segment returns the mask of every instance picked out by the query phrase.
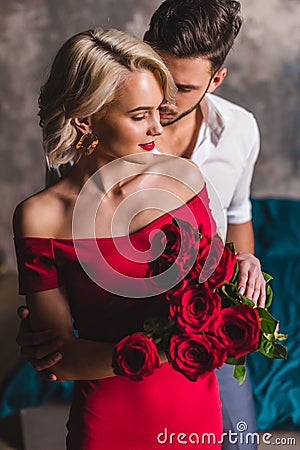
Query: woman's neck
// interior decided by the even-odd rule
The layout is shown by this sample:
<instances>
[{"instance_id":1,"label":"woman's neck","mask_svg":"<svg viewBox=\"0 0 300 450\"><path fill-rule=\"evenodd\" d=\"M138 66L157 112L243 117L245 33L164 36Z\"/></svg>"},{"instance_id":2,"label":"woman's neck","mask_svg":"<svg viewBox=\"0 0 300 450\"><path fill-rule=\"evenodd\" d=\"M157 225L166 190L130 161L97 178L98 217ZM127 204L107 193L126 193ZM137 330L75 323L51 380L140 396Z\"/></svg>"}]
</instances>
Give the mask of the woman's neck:
<instances>
[{"instance_id":1,"label":"woman's neck","mask_svg":"<svg viewBox=\"0 0 300 450\"><path fill-rule=\"evenodd\" d=\"M71 179L80 187L84 186L91 177L95 184L102 193L106 193L114 189L119 189L131 179L145 172L151 165L153 161L153 153L138 153L120 158L104 158L97 155L83 156L81 158L73 167L68 174Z\"/></svg>"}]
</instances>

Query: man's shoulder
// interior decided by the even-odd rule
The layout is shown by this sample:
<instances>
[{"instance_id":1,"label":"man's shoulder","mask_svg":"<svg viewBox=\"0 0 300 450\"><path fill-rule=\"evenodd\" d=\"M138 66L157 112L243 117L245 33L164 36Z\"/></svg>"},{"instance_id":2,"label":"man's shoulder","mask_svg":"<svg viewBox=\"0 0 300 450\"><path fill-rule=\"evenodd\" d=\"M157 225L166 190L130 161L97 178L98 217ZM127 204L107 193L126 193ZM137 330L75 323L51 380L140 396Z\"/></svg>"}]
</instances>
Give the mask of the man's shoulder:
<instances>
[{"instance_id":1,"label":"man's shoulder","mask_svg":"<svg viewBox=\"0 0 300 450\"><path fill-rule=\"evenodd\" d=\"M233 148L237 149L239 154L246 160L252 155L254 160L257 156L259 151L260 139L260 133L258 125L255 118L251 112L241 106L216 95L209 94L207 98L208 108L208 123L210 128L216 137L216 147L219 143L222 149L222 153L227 152L231 159L234 155Z\"/></svg>"},{"instance_id":2,"label":"man's shoulder","mask_svg":"<svg viewBox=\"0 0 300 450\"><path fill-rule=\"evenodd\" d=\"M255 123L256 125L256 120L253 113L251 111L244 107L215 94L207 94L207 98L209 103L221 114L225 121L233 118L236 120L243 120L247 123Z\"/></svg>"}]
</instances>

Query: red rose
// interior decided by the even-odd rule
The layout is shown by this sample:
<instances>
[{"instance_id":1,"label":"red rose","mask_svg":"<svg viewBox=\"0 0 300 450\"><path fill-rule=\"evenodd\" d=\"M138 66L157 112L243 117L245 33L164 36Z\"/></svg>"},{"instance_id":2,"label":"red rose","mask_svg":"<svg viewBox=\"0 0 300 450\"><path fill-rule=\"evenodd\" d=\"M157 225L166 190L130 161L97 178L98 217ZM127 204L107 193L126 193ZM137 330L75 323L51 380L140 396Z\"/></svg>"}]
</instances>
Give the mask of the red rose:
<instances>
[{"instance_id":1,"label":"red rose","mask_svg":"<svg viewBox=\"0 0 300 450\"><path fill-rule=\"evenodd\" d=\"M196 261L191 272L191 276L194 278L199 279L199 277L204 281L211 275L216 268L221 258L224 246L222 240L216 237L212 238L208 236L204 235L200 241L199 249Z\"/></svg>"},{"instance_id":2,"label":"red rose","mask_svg":"<svg viewBox=\"0 0 300 450\"><path fill-rule=\"evenodd\" d=\"M221 311L222 321L217 331L221 343L227 351L228 355L233 357L238 358L250 352L254 351L258 348L260 336L260 320L256 309L249 305L238 305L231 307L225 308Z\"/></svg>"},{"instance_id":3,"label":"red rose","mask_svg":"<svg viewBox=\"0 0 300 450\"><path fill-rule=\"evenodd\" d=\"M177 219L177 223L170 223L163 226L161 228L151 239L151 246L157 260L159 255L163 257L173 258L178 257L177 263L187 272L190 270L196 258L198 242L197 232L188 222Z\"/></svg>"},{"instance_id":4,"label":"red rose","mask_svg":"<svg viewBox=\"0 0 300 450\"><path fill-rule=\"evenodd\" d=\"M175 222L164 225L151 239L151 246L153 255L156 255L155 259L149 262L145 272L145 277L151 278L156 277L153 281L156 284L154 285L169 291L174 287L177 289L179 284L189 272L195 261L198 253L199 241L199 236L198 231L193 228L190 223L179 219L174 219Z\"/></svg>"},{"instance_id":5,"label":"red rose","mask_svg":"<svg viewBox=\"0 0 300 450\"><path fill-rule=\"evenodd\" d=\"M151 240L151 245L154 252L156 256L161 255L174 257L178 255L180 250L181 244L181 235L178 226L172 223L163 225L160 230L155 233Z\"/></svg>"},{"instance_id":6,"label":"red rose","mask_svg":"<svg viewBox=\"0 0 300 450\"><path fill-rule=\"evenodd\" d=\"M177 219L174 220L178 220L177 221L181 236L181 246L180 251L178 257L180 261L180 265L181 265L186 275L190 271L196 259L198 253L199 243L199 234L198 230L193 228L189 222Z\"/></svg>"},{"instance_id":7,"label":"red rose","mask_svg":"<svg viewBox=\"0 0 300 450\"><path fill-rule=\"evenodd\" d=\"M176 322L177 325L180 330L186 333L194 333L204 331L214 331L218 326L221 318L220 314L221 308L221 299L219 295L208 288L206 284L190 283L185 285L185 290L180 289L172 295L170 307L170 319Z\"/></svg>"},{"instance_id":8,"label":"red rose","mask_svg":"<svg viewBox=\"0 0 300 450\"><path fill-rule=\"evenodd\" d=\"M157 277L154 281L155 285L165 289L166 290L172 289L176 285L184 278L184 274L183 270L177 258L175 257L164 255L162 255L155 260L154 260L149 263L147 268L145 271L145 276L150 278Z\"/></svg>"},{"instance_id":9,"label":"red rose","mask_svg":"<svg viewBox=\"0 0 300 450\"><path fill-rule=\"evenodd\" d=\"M224 248L222 255L218 265L211 275L207 280L207 283L214 289L221 287L225 281L229 282L232 278L235 270L236 258L235 254L227 247Z\"/></svg>"},{"instance_id":10,"label":"red rose","mask_svg":"<svg viewBox=\"0 0 300 450\"><path fill-rule=\"evenodd\" d=\"M226 358L226 353L225 349L221 347L218 341L215 337L209 335L195 334L185 334L181 335L173 335L170 341L169 354L171 363L174 369L180 372L192 381L196 381L200 375L204 375L223 365Z\"/></svg>"},{"instance_id":11,"label":"red rose","mask_svg":"<svg viewBox=\"0 0 300 450\"><path fill-rule=\"evenodd\" d=\"M224 247L223 241L217 236L210 238L204 235L200 241L200 249L196 261L192 270L191 275L202 283L207 282L210 286L211 289L218 289L226 281L230 281L233 275L236 261L235 255L228 247Z\"/></svg>"},{"instance_id":12,"label":"red rose","mask_svg":"<svg viewBox=\"0 0 300 450\"><path fill-rule=\"evenodd\" d=\"M179 282L179 283L170 289L166 292L165 293L165 297L168 302L172 302L173 301L176 303L180 297L180 296L185 290L190 283L190 282L191 281L186 278L185 278Z\"/></svg>"},{"instance_id":13,"label":"red rose","mask_svg":"<svg viewBox=\"0 0 300 450\"><path fill-rule=\"evenodd\" d=\"M158 352L153 340L140 333L136 333L126 337L116 344L113 353L112 367L113 367L115 374L126 376L134 380L141 380L146 376L151 375L155 369L160 367L160 362Z\"/></svg>"}]
</instances>

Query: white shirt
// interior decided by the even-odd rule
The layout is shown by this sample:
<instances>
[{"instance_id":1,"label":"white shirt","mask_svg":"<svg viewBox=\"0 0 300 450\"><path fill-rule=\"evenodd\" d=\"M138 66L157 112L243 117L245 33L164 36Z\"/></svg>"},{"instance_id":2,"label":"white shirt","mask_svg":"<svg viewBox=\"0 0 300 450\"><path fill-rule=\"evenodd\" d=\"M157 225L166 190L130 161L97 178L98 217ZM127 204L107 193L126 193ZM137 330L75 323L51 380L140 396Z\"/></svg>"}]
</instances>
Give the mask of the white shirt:
<instances>
[{"instance_id":1,"label":"white shirt","mask_svg":"<svg viewBox=\"0 0 300 450\"><path fill-rule=\"evenodd\" d=\"M213 94L206 94L201 106L203 118L196 145L190 158L199 166L207 184L212 210L221 235L225 238L228 224L240 224L251 220L250 188L255 163L259 152L260 138L257 124L253 115L243 108Z\"/></svg>"}]
</instances>

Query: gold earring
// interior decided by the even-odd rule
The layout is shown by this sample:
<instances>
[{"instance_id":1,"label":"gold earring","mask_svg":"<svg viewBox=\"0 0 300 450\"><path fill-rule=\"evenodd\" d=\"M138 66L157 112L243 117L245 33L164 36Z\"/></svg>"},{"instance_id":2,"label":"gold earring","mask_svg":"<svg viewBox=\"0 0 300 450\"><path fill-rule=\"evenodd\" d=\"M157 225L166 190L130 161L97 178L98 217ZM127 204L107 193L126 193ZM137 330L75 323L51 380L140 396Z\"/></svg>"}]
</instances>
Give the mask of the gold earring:
<instances>
[{"instance_id":1,"label":"gold earring","mask_svg":"<svg viewBox=\"0 0 300 450\"><path fill-rule=\"evenodd\" d=\"M99 141L98 137L92 133L84 133L79 140L76 145L76 150L80 153L84 155L88 156L92 154L96 146L98 145Z\"/></svg>"}]
</instances>

